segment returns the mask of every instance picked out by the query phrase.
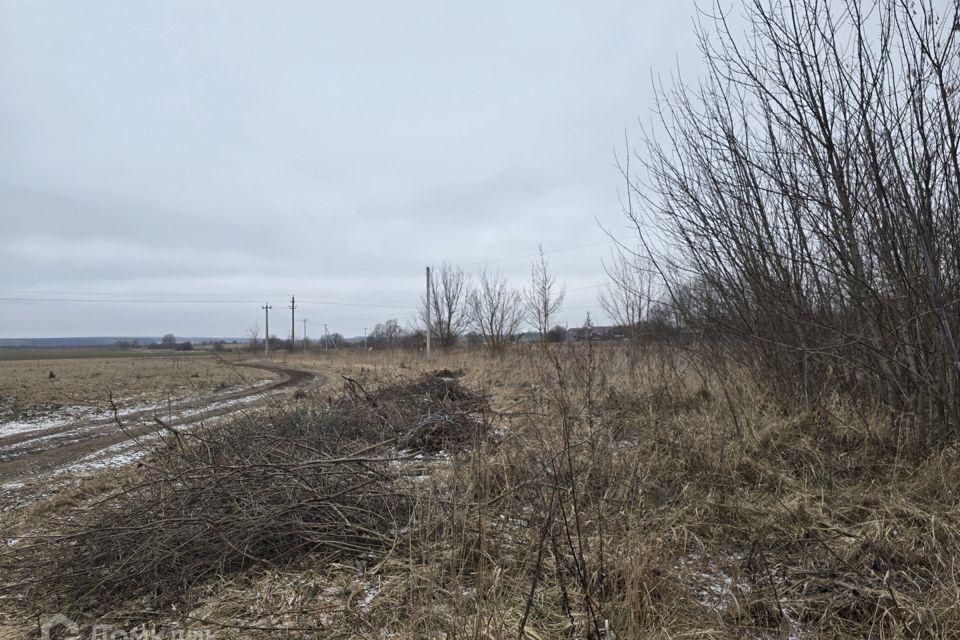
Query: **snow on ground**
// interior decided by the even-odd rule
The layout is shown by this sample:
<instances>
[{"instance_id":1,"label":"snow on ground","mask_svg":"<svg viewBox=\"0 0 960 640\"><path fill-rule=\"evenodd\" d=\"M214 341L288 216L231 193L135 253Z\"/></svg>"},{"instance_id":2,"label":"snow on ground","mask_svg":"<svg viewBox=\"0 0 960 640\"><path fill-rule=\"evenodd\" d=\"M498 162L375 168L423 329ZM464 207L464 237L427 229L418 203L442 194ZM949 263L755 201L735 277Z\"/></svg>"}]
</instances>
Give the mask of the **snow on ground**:
<instances>
[{"instance_id":1,"label":"snow on ground","mask_svg":"<svg viewBox=\"0 0 960 640\"><path fill-rule=\"evenodd\" d=\"M128 440L88 454L75 463L54 470L54 475L81 473L116 467L136 462L149 452L149 447L147 443L158 438L159 434L147 434L137 437L136 441ZM195 408L173 413L172 418L177 419L185 419L201 415L207 412L228 409L226 413L210 417L209 420L221 420L234 415L248 408L251 399L247 397L223 401Z\"/></svg>"},{"instance_id":2,"label":"snow on ground","mask_svg":"<svg viewBox=\"0 0 960 640\"><path fill-rule=\"evenodd\" d=\"M60 426L67 424L73 420L73 418L52 417L45 417L28 420L17 420L0 423L0 438Z\"/></svg>"},{"instance_id":3,"label":"snow on ground","mask_svg":"<svg viewBox=\"0 0 960 640\"><path fill-rule=\"evenodd\" d=\"M105 410L83 405L71 405L57 408L54 412L32 416L23 419L0 422L0 438L67 425L73 422L92 420L106 420L114 417L113 409ZM199 414L209 410L228 407L239 402L246 402L248 398L227 400L184 411L177 411L178 407L187 402L196 402L197 398L191 399L179 399L175 402L162 402L125 407L117 411L116 417L123 418L139 415L163 415L169 412L176 417L187 417ZM252 384L246 384L224 388L213 393L214 397L222 395L246 391L255 394L262 388L276 381L269 379Z\"/></svg>"},{"instance_id":4,"label":"snow on ground","mask_svg":"<svg viewBox=\"0 0 960 640\"><path fill-rule=\"evenodd\" d=\"M52 475L59 475L86 472L116 467L135 462L147 454L147 450L142 448L127 451L106 457L101 457L106 450L99 451L84 458L79 462L63 467L56 469ZM124 446L129 446L126 442Z\"/></svg>"},{"instance_id":5,"label":"snow on ground","mask_svg":"<svg viewBox=\"0 0 960 640\"><path fill-rule=\"evenodd\" d=\"M154 415L164 418L188 418L208 412L233 407L231 406L248 404L254 398L246 397L225 400L187 409L179 408L187 402L197 402L180 400L173 404L159 403L139 405L118 410L115 416L112 410L99 411L91 407L75 406L60 409L54 414L4 422L0 422L0 438L69 425L74 422L99 421L114 419L114 417L122 419L138 416L152 419ZM254 397L267 397L272 394L268 392Z\"/></svg>"}]
</instances>

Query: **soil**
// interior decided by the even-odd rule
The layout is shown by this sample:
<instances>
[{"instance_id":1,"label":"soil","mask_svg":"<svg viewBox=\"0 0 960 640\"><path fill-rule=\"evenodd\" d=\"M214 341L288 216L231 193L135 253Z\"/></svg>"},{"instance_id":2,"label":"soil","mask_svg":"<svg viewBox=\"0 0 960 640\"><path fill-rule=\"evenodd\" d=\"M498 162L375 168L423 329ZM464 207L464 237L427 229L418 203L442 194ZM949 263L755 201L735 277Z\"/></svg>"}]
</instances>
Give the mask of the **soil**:
<instances>
[{"instance_id":1,"label":"soil","mask_svg":"<svg viewBox=\"0 0 960 640\"><path fill-rule=\"evenodd\" d=\"M323 381L321 376L295 369L259 364L237 364L279 374L280 378L274 381L140 408L136 411L126 410L115 415L111 411L64 422L54 422L48 427L33 428L4 435L0 429L0 487L10 488L27 479L103 467L131 460L124 456L124 450L137 446L138 439L156 433L159 420L172 427L188 426L266 404L285 388L303 387L318 380Z\"/></svg>"}]
</instances>

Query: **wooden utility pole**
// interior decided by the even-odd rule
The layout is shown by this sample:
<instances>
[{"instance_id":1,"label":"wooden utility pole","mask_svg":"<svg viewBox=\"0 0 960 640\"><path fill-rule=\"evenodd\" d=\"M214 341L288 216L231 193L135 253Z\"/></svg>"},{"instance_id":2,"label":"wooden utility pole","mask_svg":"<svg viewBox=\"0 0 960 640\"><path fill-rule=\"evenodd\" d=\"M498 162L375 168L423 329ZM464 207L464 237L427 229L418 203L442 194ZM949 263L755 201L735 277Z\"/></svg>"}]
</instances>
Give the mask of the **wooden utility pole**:
<instances>
[{"instance_id":1,"label":"wooden utility pole","mask_svg":"<svg viewBox=\"0 0 960 640\"><path fill-rule=\"evenodd\" d=\"M269 311L272 307L268 304L266 304L262 307L265 311L265 323L266 327L265 329L266 333L265 340L265 356L269 357L269 342L270 338L269 325Z\"/></svg>"},{"instance_id":2,"label":"wooden utility pole","mask_svg":"<svg viewBox=\"0 0 960 640\"><path fill-rule=\"evenodd\" d=\"M294 349L295 339L295 312L296 308L294 296L291 296L290 311L291 309L291 328L290 349L291 353Z\"/></svg>"},{"instance_id":3,"label":"wooden utility pole","mask_svg":"<svg viewBox=\"0 0 960 640\"><path fill-rule=\"evenodd\" d=\"M431 351L431 272L429 265L426 268L426 353L429 358Z\"/></svg>"}]
</instances>

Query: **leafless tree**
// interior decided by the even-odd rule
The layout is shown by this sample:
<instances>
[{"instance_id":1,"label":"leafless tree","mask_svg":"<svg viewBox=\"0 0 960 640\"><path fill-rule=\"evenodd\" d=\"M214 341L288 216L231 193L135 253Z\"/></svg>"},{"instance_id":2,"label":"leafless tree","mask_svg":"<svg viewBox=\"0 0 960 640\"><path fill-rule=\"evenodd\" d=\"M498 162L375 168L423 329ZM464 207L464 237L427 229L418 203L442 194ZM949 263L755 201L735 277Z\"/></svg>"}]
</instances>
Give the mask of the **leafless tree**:
<instances>
[{"instance_id":1,"label":"leafless tree","mask_svg":"<svg viewBox=\"0 0 960 640\"><path fill-rule=\"evenodd\" d=\"M509 286L507 279L497 271L492 273L484 269L480 274L479 281L476 287L472 289L468 297L468 310L473 327L481 335L485 345L492 351L501 351L510 341L524 319L522 294Z\"/></svg>"},{"instance_id":2,"label":"leafless tree","mask_svg":"<svg viewBox=\"0 0 960 640\"><path fill-rule=\"evenodd\" d=\"M610 260L603 265L610 280L599 290L598 299L600 305L613 322L623 327L628 338L636 339L645 331L645 324L649 321L653 302L654 272L652 266L641 252L619 247L612 252Z\"/></svg>"},{"instance_id":3,"label":"leafless tree","mask_svg":"<svg viewBox=\"0 0 960 640\"><path fill-rule=\"evenodd\" d=\"M837 2L749 0L746 10L750 33L741 39L718 4L700 25L701 47L708 71L695 87L677 84L659 91L660 134L648 136L642 179L622 166L633 187L629 214L646 246L657 246L649 231L658 228L670 255L659 254L657 263L675 266L665 283L672 304L712 342L753 361L753 369L812 403L833 388L887 404L902 423L918 425L925 436L960 425L957 351L952 331L960 322L960 22L956 2L950 10L932 0L841 0Z\"/></svg>"},{"instance_id":4,"label":"leafless tree","mask_svg":"<svg viewBox=\"0 0 960 640\"><path fill-rule=\"evenodd\" d=\"M543 250L542 245L538 245L538 255L531 267L531 277L528 287L524 292L524 301L528 319L540 335L542 344L546 345L551 327L551 320L560 309L565 295L565 287L557 284L555 277L550 271Z\"/></svg>"},{"instance_id":5,"label":"leafless tree","mask_svg":"<svg viewBox=\"0 0 960 640\"><path fill-rule=\"evenodd\" d=\"M379 349L400 347L406 332L396 319L389 319L381 323L377 323L368 338L368 343L371 347Z\"/></svg>"},{"instance_id":6,"label":"leafless tree","mask_svg":"<svg viewBox=\"0 0 960 640\"><path fill-rule=\"evenodd\" d=\"M444 262L439 268L431 270L431 289L430 312L431 336L436 339L441 348L449 348L455 345L458 338L467 328L469 324L467 309L468 282L463 269ZM426 326L426 302L425 295L421 295L418 309L418 313L422 326Z\"/></svg>"},{"instance_id":7,"label":"leafless tree","mask_svg":"<svg viewBox=\"0 0 960 640\"><path fill-rule=\"evenodd\" d=\"M261 328L258 323L255 323L246 329L245 335L247 339L250 351L255 351L260 348L260 340Z\"/></svg>"}]
</instances>

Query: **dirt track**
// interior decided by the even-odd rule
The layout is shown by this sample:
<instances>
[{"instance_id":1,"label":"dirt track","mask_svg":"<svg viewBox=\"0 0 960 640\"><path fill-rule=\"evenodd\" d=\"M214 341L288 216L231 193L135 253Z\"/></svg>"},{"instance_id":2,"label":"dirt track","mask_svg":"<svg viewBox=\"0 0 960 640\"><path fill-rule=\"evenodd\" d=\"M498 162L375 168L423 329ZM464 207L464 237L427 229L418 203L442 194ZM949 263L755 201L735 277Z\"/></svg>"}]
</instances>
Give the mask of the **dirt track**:
<instances>
[{"instance_id":1,"label":"dirt track","mask_svg":"<svg viewBox=\"0 0 960 640\"><path fill-rule=\"evenodd\" d=\"M124 449L137 446L137 439L156 432L158 419L170 426L187 426L264 404L284 388L305 385L318 377L308 372L276 366L253 364L240 365L279 373L281 379L257 386L251 385L228 392L210 394L126 411L116 416L99 414L50 426L0 436L0 484L56 473L86 470L124 462Z\"/></svg>"}]
</instances>

